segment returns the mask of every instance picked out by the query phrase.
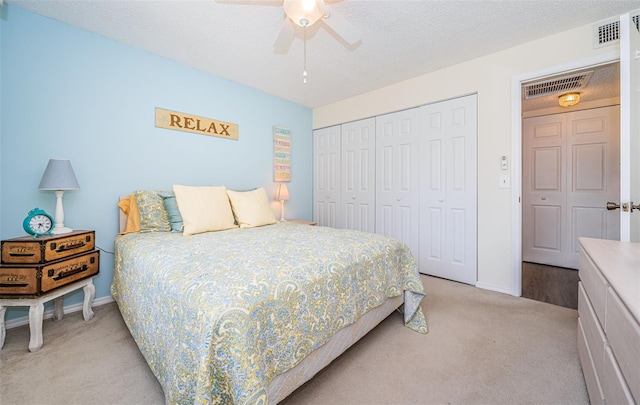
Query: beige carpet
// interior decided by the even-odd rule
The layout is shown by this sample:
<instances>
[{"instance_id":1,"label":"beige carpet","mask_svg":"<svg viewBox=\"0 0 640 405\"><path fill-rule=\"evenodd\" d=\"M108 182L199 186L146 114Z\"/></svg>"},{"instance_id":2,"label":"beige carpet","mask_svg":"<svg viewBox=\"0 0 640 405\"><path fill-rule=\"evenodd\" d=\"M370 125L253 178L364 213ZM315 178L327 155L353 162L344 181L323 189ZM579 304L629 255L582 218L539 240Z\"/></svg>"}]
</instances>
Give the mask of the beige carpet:
<instances>
[{"instance_id":1,"label":"beige carpet","mask_svg":"<svg viewBox=\"0 0 640 405\"><path fill-rule=\"evenodd\" d=\"M287 405L300 404L589 404L576 350L577 311L571 309L488 291L449 281L422 276L428 297L423 304L430 328L429 334L422 335L403 327L400 313L394 313L332 364L282 402ZM85 323L80 312L65 315L62 321L44 320L44 345L38 353L28 353L29 330L27 326L8 330L4 347L0 353L0 401L2 405L19 404L163 404L162 389L149 369L124 325L116 305L112 303L94 308L96 317Z\"/></svg>"}]
</instances>

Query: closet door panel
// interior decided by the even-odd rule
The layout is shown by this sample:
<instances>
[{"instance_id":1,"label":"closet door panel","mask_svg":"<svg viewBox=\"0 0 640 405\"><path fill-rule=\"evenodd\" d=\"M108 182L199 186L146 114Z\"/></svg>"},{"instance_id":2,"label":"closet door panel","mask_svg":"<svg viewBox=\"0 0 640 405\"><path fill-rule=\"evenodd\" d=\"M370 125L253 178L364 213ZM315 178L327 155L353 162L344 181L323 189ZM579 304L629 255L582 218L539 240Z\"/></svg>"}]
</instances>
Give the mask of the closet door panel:
<instances>
[{"instance_id":1,"label":"closet door panel","mask_svg":"<svg viewBox=\"0 0 640 405\"><path fill-rule=\"evenodd\" d=\"M313 197L314 203L314 208L313 219L321 226L342 227L342 220L341 211L339 206L341 199L341 129L339 125L314 131L314 193Z\"/></svg>"},{"instance_id":2,"label":"closet door panel","mask_svg":"<svg viewBox=\"0 0 640 405\"><path fill-rule=\"evenodd\" d=\"M421 175L420 204L420 272L474 285L477 280L477 125L476 96L473 95L421 107L422 131L420 137Z\"/></svg>"},{"instance_id":3,"label":"closet door panel","mask_svg":"<svg viewBox=\"0 0 640 405\"><path fill-rule=\"evenodd\" d=\"M574 112L567 114L568 135L567 140L567 206L568 234L569 238L566 242L566 252L572 264L577 266L579 253L578 237L620 240L620 212L606 210L607 201L619 201L620 189L620 147L619 136L620 130L619 105L601 108Z\"/></svg>"},{"instance_id":4,"label":"closet door panel","mask_svg":"<svg viewBox=\"0 0 640 405\"><path fill-rule=\"evenodd\" d=\"M375 222L376 232L399 239L407 244L411 250L417 263L419 252L419 170L418 149L419 119L418 108L412 109L376 117L376 218Z\"/></svg>"},{"instance_id":5,"label":"closet door panel","mask_svg":"<svg viewBox=\"0 0 640 405\"><path fill-rule=\"evenodd\" d=\"M375 119L371 118L345 124L341 126L342 142L341 146L342 154L342 169L341 210L344 217L343 226L344 228L369 232L375 232L375 212Z\"/></svg>"}]
</instances>

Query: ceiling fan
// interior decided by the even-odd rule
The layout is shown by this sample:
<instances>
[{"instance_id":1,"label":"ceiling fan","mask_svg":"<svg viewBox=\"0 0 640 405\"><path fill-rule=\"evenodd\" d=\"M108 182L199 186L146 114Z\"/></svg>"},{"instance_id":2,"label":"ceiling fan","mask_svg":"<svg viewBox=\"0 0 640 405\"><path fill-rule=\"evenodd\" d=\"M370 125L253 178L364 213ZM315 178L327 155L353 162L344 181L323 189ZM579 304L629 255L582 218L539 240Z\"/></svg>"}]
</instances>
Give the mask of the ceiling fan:
<instances>
[{"instance_id":1,"label":"ceiling fan","mask_svg":"<svg viewBox=\"0 0 640 405\"><path fill-rule=\"evenodd\" d=\"M283 0L283 8L286 15L280 30L274 43L274 50L278 53L286 53L291 45L295 35L296 25L305 28L311 26L319 21L323 23L345 40L348 44L352 45L356 43L360 40L360 35L357 29L338 13L336 12L322 0Z\"/></svg>"}]
</instances>

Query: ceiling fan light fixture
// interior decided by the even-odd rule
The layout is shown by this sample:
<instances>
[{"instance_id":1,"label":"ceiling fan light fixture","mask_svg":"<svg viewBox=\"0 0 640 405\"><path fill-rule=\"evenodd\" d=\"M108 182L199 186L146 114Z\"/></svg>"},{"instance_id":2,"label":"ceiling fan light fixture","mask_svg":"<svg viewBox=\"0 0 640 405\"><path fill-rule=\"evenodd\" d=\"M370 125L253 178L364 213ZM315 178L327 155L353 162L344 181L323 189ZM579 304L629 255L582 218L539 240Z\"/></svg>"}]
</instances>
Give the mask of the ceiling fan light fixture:
<instances>
[{"instance_id":1,"label":"ceiling fan light fixture","mask_svg":"<svg viewBox=\"0 0 640 405\"><path fill-rule=\"evenodd\" d=\"M572 93L567 93L563 94L558 97L558 104L563 107L570 107L575 105L579 103L580 99L580 93L574 92L570 92Z\"/></svg>"},{"instance_id":2,"label":"ceiling fan light fixture","mask_svg":"<svg viewBox=\"0 0 640 405\"><path fill-rule=\"evenodd\" d=\"M324 3L323 0L284 0L283 3L284 10L288 18L296 24L300 26L311 26L321 18L322 18L325 13Z\"/></svg>"}]
</instances>

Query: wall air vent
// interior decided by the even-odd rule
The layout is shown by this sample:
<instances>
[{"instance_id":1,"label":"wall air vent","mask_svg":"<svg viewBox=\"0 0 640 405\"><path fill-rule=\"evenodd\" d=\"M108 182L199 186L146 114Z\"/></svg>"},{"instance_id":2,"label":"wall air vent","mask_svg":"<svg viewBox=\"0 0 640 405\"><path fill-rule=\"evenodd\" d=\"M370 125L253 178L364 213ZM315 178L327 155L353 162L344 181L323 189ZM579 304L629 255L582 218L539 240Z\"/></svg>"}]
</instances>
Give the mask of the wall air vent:
<instances>
[{"instance_id":1,"label":"wall air vent","mask_svg":"<svg viewBox=\"0 0 640 405\"><path fill-rule=\"evenodd\" d=\"M523 94L524 99L529 99L551 95L564 93L572 91L577 91L586 87L594 71L587 71L574 74L525 84Z\"/></svg>"},{"instance_id":2,"label":"wall air vent","mask_svg":"<svg viewBox=\"0 0 640 405\"><path fill-rule=\"evenodd\" d=\"M611 18L613 19L606 20L593 26L593 44L594 48L604 47L619 42L619 31L620 21L616 18ZM636 29L640 30L639 21L640 23L640 15L636 15L631 18L635 24Z\"/></svg>"},{"instance_id":3,"label":"wall air vent","mask_svg":"<svg viewBox=\"0 0 640 405\"><path fill-rule=\"evenodd\" d=\"M602 22L594 26L594 48L597 48L613 44L619 42L619 27L620 23L619 19L612 19Z\"/></svg>"}]
</instances>

